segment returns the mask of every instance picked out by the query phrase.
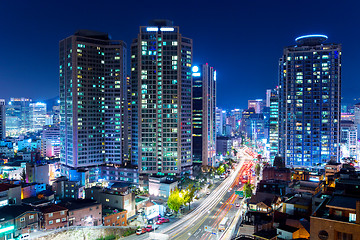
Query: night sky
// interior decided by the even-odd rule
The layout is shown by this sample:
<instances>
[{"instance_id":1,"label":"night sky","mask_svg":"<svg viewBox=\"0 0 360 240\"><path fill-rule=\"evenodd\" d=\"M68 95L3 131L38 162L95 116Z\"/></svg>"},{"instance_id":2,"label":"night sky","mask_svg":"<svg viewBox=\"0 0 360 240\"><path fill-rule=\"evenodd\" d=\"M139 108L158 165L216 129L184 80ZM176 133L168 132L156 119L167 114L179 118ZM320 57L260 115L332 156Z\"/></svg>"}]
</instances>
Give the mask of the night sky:
<instances>
[{"instance_id":1,"label":"night sky","mask_svg":"<svg viewBox=\"0 0 360 240\"><path fill-rule=\"evenodd\" d=\"M329 35L329 42L343 43L343 58L342 93L345 103L360 96L360 81L359 77L360 61L360 13L360 1L351 1L281 0L265 1L261 0L215 1L123 1L76 1L18 1L0 1L0 98L19 97L30 97L37 100L43 100L58 96L58 44L60 40L72 34L79 29L88 29L107 32L116 40L124 40L130 48L131 40L137 36L140 25L147 25L150 19L161 18L174 20L174 25L179 25L182 35L194 39L194 64L208 63L217 69L217 106L225 108L246 108L248 99L264 98L266 89L275 87L278 83L278 62L284 46L293 45L296 37L300 35L316 33Z\"/></svg>"}]
</instances>

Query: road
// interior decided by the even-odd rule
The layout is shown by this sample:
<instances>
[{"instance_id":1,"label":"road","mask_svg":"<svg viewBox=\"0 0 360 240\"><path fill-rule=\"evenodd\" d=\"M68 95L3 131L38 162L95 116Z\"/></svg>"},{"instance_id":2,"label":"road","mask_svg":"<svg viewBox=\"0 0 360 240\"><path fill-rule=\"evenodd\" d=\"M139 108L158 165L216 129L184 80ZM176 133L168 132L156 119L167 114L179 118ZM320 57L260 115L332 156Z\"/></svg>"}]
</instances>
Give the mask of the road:
<instances>
[{"instance_id":1,"label":"road","mask_svg":"<svg viewBox=\"0 0 360 240\"><path fill-rule=\"evenodd\" d=\"M217 232L218 226L222 219L226 216L230 219L229 220L226 227L228 228L238 208L234 205L240 201L236 194L234 192L242 187L241 179L243 174L251 168L253 163L249 157L244 153L241 158L233 173L227 178L206 198L194 210L175 222L171 222L165 225L162 225L156 232L169 235L169 239L183 240L192 239L198 239L202 240L209 239L220 239L223 232ZM134 236L125 239L149 239L149 233L138 236ZM213 230L212 232L205 231L205 226L207 226ZM229 192L230 187L232 190Z\"/></svg>"},{"instance_id":2,"label":"road","mask_svg":"<svg viewBox=\"0 0 360 240\"><path fill-rule=\"evenodd\" d=\"M246 161L243 156L232 174L220 184L218 188L213 191L203 202L200 206L186 216L162 231L161 232L169 235L170 239L184 240L185 239L199 239L203 240L208 239L218 239L222 233L217 231L218 226L221 220L226 216L229 218L228 226L238 208L234 205L241 200L235 195L235 191L242 186L238 184L244 172L248 170L252 165L252 161ZM216 235L211 232L205 232L205 226L209 226ZM228 192L231 187L232 191Z\"/></svg>"}]
</instances>

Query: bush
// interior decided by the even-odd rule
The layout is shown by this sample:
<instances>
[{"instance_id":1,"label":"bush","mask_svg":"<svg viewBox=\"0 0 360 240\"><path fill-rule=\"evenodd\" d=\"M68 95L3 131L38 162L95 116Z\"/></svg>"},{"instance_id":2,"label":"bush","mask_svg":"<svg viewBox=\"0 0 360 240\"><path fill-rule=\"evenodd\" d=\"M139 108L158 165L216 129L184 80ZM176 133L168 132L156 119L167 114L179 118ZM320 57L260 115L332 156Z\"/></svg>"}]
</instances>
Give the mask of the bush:
<instances>
[{"instance_id":1,"label":"bush","mask_svg":"<svg viewBox=\"0 0 360 240\"><path fill-rule=\"evenodd\" d=\"M105 237L101 237L96 239L97 240L115 240L116 238L116 236L112 234L113 235L109 235Z\"/></svg>"},{"instance_id":2,"label":"bush","mask_svg":"<svg viewBox=\"0 0 360 240\"><path fill-rule=\"evenodd\" d=\"M124 237L129 236L135 233L137 231L134 229L129 229L125 231L123 235Z\"/></svg>"}]
</instances>

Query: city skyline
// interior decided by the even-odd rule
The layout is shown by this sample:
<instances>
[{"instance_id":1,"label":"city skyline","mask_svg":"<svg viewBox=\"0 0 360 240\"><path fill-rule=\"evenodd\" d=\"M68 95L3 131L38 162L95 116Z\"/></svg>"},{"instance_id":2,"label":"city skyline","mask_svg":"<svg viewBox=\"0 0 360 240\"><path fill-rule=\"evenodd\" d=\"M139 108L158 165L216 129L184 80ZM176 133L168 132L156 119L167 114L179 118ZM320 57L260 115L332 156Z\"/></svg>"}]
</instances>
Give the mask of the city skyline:
<instances>
[{"instance_id":1,"label":"city skyline","mask_svg":"<svg viewBox=\"0 0 360 240\"><path fill-rule=\"evenodd\" d=\"M193 18L184 19L182 13L186 6L170 7L162 1L154 7L147 3L143 3L136 13L123 11L119 19L124 21L118 21L119 14L115 14L116 8L110 10L104 6L96 6L90 2L85 5L80 2L75 3L74 10L68 8L68 3L63 6L54 5L45 5L40 2L19 4L5 3L0 19L8 24L1 26L2 33L7 37L0 40L1 45L5 46L0 61L0 74L1 83L10 81L23 87L17 89L11 84L4 84L0 91L1 98L20 97L28 97L37 100L44 100L59 96L59 89L57 72L58 60L57 47L59 41L79 29L88 29L111 33L114 39L124 40L128 46L134 38L140 25L147 25L149 20L156 18L164 18L173 20L183 33L194 40L194 65L209 61L218 71L218 106L225 108L245 108L247 99L264 98L265 90L275 88L278 84L277 63L283 46L292 45L296 37L306 34L317 33L328 35L332 42L343 44L343 89L344 103L356 98L360 84L356 81L356 58L358 50L356 46L357 33L352 32L351 23L358 21L355 10L360 3L336 5L328 1L326 6L308 1L312 7L308 8L306 2L299 7L294 3L264 3L259 7L258 3L228 4L218 4L209 2L205 7L200 1L185 10L195 16L197 21ZM303 16L284 10L296 5L298 12L307 12ZM330 17L335 11L348 17L340 19ZM75 16L70 20L60 18L64 12ZM225 48L228 44L239 46L230 51ZM130 9L137 4L127 3L123 7ZM327 21L318 21L318 14L322 15ZM16 70L17 66L23 66L23 71ZM25 35L27 44L21 42ZM212 18L212 14L217 14L218 18ZM76 12L80 8L87 11ZM13 29L22 29L14 33ZM264 22L267 18L272 20Z\"/></svg>"}]
</instances>

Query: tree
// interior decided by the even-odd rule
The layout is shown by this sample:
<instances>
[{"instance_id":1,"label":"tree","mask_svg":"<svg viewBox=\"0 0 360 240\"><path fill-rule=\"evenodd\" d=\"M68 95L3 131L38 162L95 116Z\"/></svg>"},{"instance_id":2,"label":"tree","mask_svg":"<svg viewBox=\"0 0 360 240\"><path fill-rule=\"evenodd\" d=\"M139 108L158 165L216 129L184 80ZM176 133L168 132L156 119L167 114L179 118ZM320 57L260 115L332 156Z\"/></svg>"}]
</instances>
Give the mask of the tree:
<instances>
[{"instance_id":1,"label":"tree","mask_svg":"<svg viewBox=\"0 0 360 240\"><path fill-rule=\"evenodd\" d=\"M9 176L7 172L4 172L2 175L3 179L8 179Z\"/></svg>"},{"instance_id":2,"label":"tree","mask_svg":"<svg viewBox=\"0 0 360 240\"><path fill-rule=\"evenodd\" d=\"M182 205L183 205L184 201L184 200L181 195L180 197L180 193L179 189L176 188L171 192L167 202L168 207L172 210L177 213Z\"/></svg>"},{"instance_id":3,"label":"tree","mask_svg":"<svg viewBox=\"0 0 360 240\"><path fill-rule=\"evenodd\" d=\"M261 168L260 164L256 164L255 169L255 173L258 177L260 174Z\"/></svg>"},{"instance_id":4,"label":"tree","mask_svg":"<svg viewBox=\"0 0 360 240\"><path fill-rule=\"evenodd\" d=\"M24 167L20 175L21 179L21 181L26 182L26 173Z\"/></svg>"},{"instance_id":5,"label":"tree","mask_svg":"<svg viewBox=\"0 0 360 240\"><path fill-rule=\"evenodd\" d=\"M248 182L246 184L245 182L244 188L244 192L246 197L251 197L253 193L254 186L252 185Z\"/></svg>"},{"instance_id":6,"label":"tree","mask_svg":"<svg viewBox=\"0 0 360 240\"><path fill-rule=\"evenodd\" d=\"M220 175L224 173L225 171L224 165L220 165L217 170L217 174Z\"/></svg>"},{"instance_id":7,"label":"tree","mask_svg":"<svg viewBox=\"0 0 360 240\"><path fill-rule=\"evenodd\" d=\"M184 190L182 194L184 201L184 203L188 203L189 207L189 211L190 209L190 204L193 200L195 193L196 190L194 186L193 185L189 185L186 189L187 190Z\"/></svg>"}]
</instances>

